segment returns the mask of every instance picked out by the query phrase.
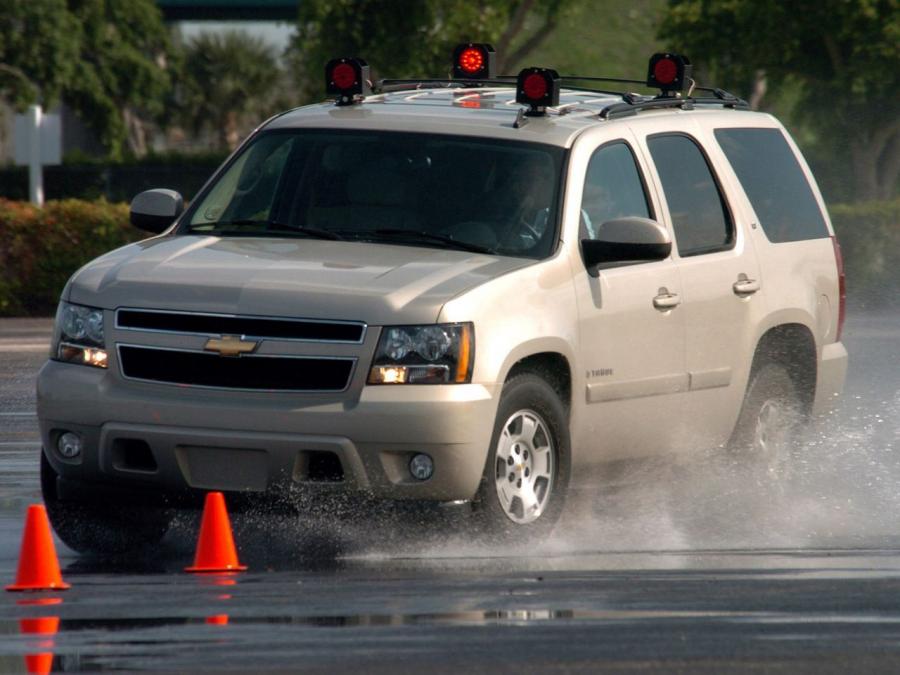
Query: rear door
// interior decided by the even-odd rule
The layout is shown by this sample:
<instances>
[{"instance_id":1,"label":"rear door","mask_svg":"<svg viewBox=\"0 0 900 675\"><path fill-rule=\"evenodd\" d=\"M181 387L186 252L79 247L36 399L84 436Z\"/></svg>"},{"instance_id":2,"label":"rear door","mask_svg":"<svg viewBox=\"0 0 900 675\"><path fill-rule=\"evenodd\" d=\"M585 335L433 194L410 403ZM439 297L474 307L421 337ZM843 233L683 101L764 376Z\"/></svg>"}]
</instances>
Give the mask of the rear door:
<instances>
[{"instance_id":1,"label":"rear door","mask_svg":"<svg viewBox=\"0 0 900 675\"><path fill-rule=\"evenodd\" d=\"M653 165L665 206L664 217L674 232L676 261L682 282L686 345L685 358L689 393L687 397L681 445L688 449L707 447L726 442L734 426L742 401L753 350L755 319L764 310L758 295L762 287L756 253L747 235L748 216L729 200L716 165L721 159L707 150L714 142L695 121L686 116L677 116L665 133L645 133L642 140Z\"/></svg>"}]
</instances>

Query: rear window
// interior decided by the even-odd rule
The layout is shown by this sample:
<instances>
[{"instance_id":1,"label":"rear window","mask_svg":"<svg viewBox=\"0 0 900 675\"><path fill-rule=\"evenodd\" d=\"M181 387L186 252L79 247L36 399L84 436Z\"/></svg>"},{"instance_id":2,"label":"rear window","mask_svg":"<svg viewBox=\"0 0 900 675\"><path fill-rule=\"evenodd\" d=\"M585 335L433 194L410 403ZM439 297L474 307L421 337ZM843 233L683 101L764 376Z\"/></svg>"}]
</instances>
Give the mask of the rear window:
<instances>
[{"instance_id":1,"label":"rear window","mask_svg":"<svg viewBox=\"0 0 900 675\"><path fill-rule=\"evenodd\" d=\"M793 152L780 130L753 128L725 128L715 130L715 136L742 185L763 230L770 241L779 243L829 237L828 228L811 188Z\"/></svg>"}]
</instances>

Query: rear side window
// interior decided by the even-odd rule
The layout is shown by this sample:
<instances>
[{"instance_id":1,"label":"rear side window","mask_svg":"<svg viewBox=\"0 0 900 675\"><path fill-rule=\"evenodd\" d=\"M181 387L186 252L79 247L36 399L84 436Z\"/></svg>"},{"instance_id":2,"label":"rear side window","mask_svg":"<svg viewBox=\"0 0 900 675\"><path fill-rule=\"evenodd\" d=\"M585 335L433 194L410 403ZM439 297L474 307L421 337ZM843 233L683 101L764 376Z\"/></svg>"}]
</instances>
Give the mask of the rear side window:
<instances>
[{"instance_id":1,"label":"rear side window","mask_svg":"<svg viewBox=\"0 0 900 675\"><path fill-rule=\"evenodd\" d=\"M742 185L768 239L776 243L789 242L828 237L828 229L812 190L793 152L780 130L768 128L725 128L714 130L716 138Z\"/></svg>"},{"instance_id":2,"label":"rear side window","mask_svg":"<svg viewBox=\"0 0 900 675\"><path fill-rule=\"evenodd\" d=\"M683 257L727 249L733 244L733 227L729 211L711 169L697 144L685 135L659 135L648 138L648 146L662 184L673 225L679 253Z\"/></svg>"}]
</instances>

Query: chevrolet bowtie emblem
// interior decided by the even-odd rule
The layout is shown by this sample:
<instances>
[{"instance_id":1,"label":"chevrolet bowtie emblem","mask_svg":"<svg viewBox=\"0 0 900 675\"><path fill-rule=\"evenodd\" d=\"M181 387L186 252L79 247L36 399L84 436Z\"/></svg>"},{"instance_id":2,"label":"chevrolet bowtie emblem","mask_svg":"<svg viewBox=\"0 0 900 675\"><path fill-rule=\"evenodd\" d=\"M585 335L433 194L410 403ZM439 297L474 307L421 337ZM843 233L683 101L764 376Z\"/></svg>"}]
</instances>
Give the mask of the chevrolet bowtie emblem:
<instances>
[{"instance_id":1,"label":"chevrolet bowtie emblem","mask_svg":"<svg viewBox=\"0 0 900 675\"><path fill-rule=\"evenodd\" d=\"M212 338L207 341L203 350L218 352L220 356L231 357L235 357L254 352L260 343L252 340L246 340L242 337L237 335L224 335L220 338Z\"/></svg>"}]
</instances>

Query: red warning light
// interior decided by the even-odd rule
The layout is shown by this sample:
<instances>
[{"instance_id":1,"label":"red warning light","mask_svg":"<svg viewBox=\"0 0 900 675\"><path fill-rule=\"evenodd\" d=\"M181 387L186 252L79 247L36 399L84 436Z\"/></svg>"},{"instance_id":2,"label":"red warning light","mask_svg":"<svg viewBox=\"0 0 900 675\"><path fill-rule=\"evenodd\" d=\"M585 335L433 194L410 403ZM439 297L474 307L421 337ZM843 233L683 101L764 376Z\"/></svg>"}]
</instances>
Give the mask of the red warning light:
<instances>
[{"instance_id":1,"label":"red warning light","mask_svg":"<svg viewBox=\"0 0 900 675\"><path fill-rule=\"evenodd\" d=\"M353 86L356 80L356 74L354 68L348 63L341 63L336 65L331 74L332 80L337 87L341 89L348 89Z\"/></svg>"},{"instance_id":2,"label":"red warning light","mask_svg":"<svg viewBox=\"0 0 900 675\"><path fill-rule=\"evenodd\" d=\"M480 49L472 47L466 49L459 55L458 65L461 70L469 74L475 74L484 67L484 57Z\"/></svg>"},{"instance_id":3,"label":"red warning light","mask_svg":"<svg viewBox=\"0 0 900 675\"><path fill-rule=\"evenodd\" d=\"M533 67L524 69L517 76L516 102L528 105L530 110L524 114L529 115L543 115L548 107L556 106L559 102L560 79L555 70Z\"/></svg>"},{"instance_id":4,"label":"red warning light","mask_svg":"<svg viewBox=\"0 0 900 675\"><path fill-rule=\"evenodd\" d=\"M523 90L526 96L530 99L541 99L547 92L547 81L543 75L536 73L531 73L524 79L523 86Z\"/></svg>"},{"instance_id":5,"label":"red warning light","mask_svg":"<svg viewBox=\"0 0 900 675\"><path fill-rule=\"evenodd\" d=\"M357 58L340 58L329 61L325 68L326 88L327 93L337 97L336 103L340 106L352 104L361 101L364 96L370 93L369 68L364 60Z\"/></svg>"},{"instance_id":6,"label":"red warning light","mask_svg":"<svg viewBox=\"0 0 900 675\"><path fill-rule=\"evenodd\" d=\"M648 87L661 89L664 96L674 96L676 92L684 90L691 77L692 67L689 60L683 56L671 53L657 53L652 56L649 63L647 82Z\"/></svg>"},{"instance_id":7,"label":"red warning light","mask_svg":"<svg viewBox=\"0 0 900 675\"><path fill-rule=\"evenodd\" d=\"M670 84L677 78L677 67L675 63L672 59L660 59L654 66L654 75L657 81L662 84Z\"/></svg>"},{"instance_id":8,"label":"red warning light","mask_svg":"<svg viewBox=\"0 0 900 675\"><path fill-rule=\"evenodd\" d=\"M480 43L464 43L456 46L453 53L453 77L459 79L489 79L495 76L496 62L494 48L490 44Z\"/></svg>"}]
</instances>

